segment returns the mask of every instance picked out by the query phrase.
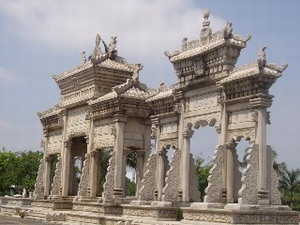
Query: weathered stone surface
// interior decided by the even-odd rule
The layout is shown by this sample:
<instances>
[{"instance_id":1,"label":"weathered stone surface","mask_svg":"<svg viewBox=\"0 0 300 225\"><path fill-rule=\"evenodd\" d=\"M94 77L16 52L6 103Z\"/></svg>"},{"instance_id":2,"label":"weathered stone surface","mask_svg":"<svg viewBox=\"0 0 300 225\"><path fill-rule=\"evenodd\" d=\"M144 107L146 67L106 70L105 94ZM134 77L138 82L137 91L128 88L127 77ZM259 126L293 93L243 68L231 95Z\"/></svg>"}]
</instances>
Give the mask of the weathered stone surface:
<instances>
[{"instance_id":1,"label":"weathered stone surface","mask_svg":"<svg viewBox=\"0 0 300 225\"><path fill-rule=\"evenodd\" d=\"M240 190L239 191L239 195L240 197L238 201L241 204L256 204L257 202L257 184L258 164L258 157L259 153L258 149L258 145L253 145L248 149L247 154L247 159L246 157L247 166L243 173L242 178L242 186Z\"/></svg>"},{"instance_id":2,"label":"weathered stone surface","mask_svg":"<svg viewBox=\"0 0 300 225\"><path fill-rule=\"evenodd\" d=\"M156 186L156 173L157 159L157 155L155 154L153 154L148 158L146 166L146 171L144 175L144 177L142 181L142 186L139 192L139 200L145 201L149 201L154 200L154 193Z\"/></svg>"},{"instance_id":3,"label":"weathered stone surface","mask_svg":"<svg viewBox=\"0 0 300 225\"><path fill-rule=\"evenodd\" d=\"M61 185L62 167L62 160L60 154L59 154L57 158L57 161L55 170L55 174L53 178L53 181L51 185L51 190L50 195L53 196L59 196L61 193Z\"/></svg>"},{"instance_id":4,"label":"weathered stone surface","mask_svg":"<svg viewBox=\"0 0 300 225\"><path fill-rule=\"evenodd\" d=\"M212 162L213 166L210 171L210 174L208 178L208 185L205 191L206 195L204 198L204 202L216 203L221 202L222 202L222 186L223 178L222 174L223 174L222 168L223 168L224 157L224 153L226 149L226 146L222 146L220 145L219 147L218 145L214 154L213 160Z\"/></svg>"},{"instance_id":5,"label":"weathered stone surface","mask_svg":"<svg viewBox=\"0 0 300 225\"><path fill-rule=\"evenodd\" d=\"M80 197L88 197L88 191L89 179L90 167L91 155L92 154L88 153L85 155L85 159L83 165L82 174L80 179L79 188L77 196Z\"/></svg>"},{"instance_id":6,"label":"weathered stone surface","mask_svg":"<svg viewBox=\"0 0 300 225\"><path fill-rule=\"evenodd\" d=\"M173 154L170 168L167 172L166 177L166 184L163 190L164 196L163 194L163 199L164 201L177 202L179 199L179 195L178 197L179 192L180 178L180 166L179 168L180 162L180 158L181 154L179 150L175 150Z\"/></svg>"}]
</instances>

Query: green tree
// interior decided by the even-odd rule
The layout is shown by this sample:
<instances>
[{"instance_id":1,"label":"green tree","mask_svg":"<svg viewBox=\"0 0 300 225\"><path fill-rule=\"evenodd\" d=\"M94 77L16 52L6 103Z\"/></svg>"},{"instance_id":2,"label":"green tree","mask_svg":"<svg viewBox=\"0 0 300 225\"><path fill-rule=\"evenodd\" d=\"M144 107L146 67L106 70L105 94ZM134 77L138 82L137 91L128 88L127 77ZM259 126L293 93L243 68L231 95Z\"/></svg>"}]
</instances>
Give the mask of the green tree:
<instances>
[{"instance_id":1,"label":"green tree","mask_svg":"<svg viewBox=\"0 0 300 225\"><path fill-rule=\"evenodd\" d=\"M205 194L205 190L208 184L208 180L209 172L212 166L209 164L204 164L204 160L202 157L198 156L196 156L194 160L195 162L195 170L198 177L199 186L200 196L201 201L203 201Z\"/></svg>"},{"instance_id":2,"label":"green tree","mask_svg":"<svg viewBox=\"0 0 300 225\"><path fill-rule=\"evenodd\" d=\"M14 152L2 150L0 153L0 195L21 193L24 187L28 191L33 191L35 182L37 175L40 162L41 158L43 157L43 153L39 152L28 151L18 152Z\"/></svg>"},{"instance_id":3,"label":"green tree","mask_svg":"<svg viewBox=\"0 0 300 225\"><path fill-rule=\"evenodd\" d=\"M287 204L292 207L294 207L296 202L299 202L300 186L300 169L292 169L290 170L286 168L284 169L284 173L279 180L279 188L280 190L283 194L283 202Z\"/></svg>"}]
</instances>

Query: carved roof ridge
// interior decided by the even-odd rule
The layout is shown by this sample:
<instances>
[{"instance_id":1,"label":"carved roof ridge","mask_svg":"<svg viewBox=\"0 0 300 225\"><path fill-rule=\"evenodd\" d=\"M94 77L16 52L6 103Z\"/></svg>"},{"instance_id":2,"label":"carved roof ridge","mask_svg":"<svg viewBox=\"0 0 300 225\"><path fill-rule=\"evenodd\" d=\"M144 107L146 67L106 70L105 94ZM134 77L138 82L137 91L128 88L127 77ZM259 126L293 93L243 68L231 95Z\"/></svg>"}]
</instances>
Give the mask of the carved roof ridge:
<instances>
[{"instance_id":1,"label":"carved roof ridge","mask_svg":"<svg viewBox=\"0 0 300 225\"><path fill-rule=\"evenodd\" d=\"M281 66L277 66L277 65L273 63L270 64L266 63L261 69L258 61L255 61L250 63L236 67L233 69L229 75L218 82L220 84L226 83L234 80L244 78L252 75L261 73L270 75L278 77L280 77L282 72L287 68L287 64L285 64Z\"/></svg>"},{"instance_id":2,"label":"carved roof ridge","mask_svg":"<svg viewBox=\"0 0 300 225\"><path fill-rule=\"evenodd\" d=\"M121 70L129 72L133 72L132 66L124 60L119 57L120 59L115 61L110 59L109 58L102 62L95 64L90 61L87 62L76 67L72 69L57 75L52 75L52 77L55 81L59 81L66 78L83 71L89 68L91 68L95 65L99 67L109 68L112 69Z\"/></svg>"},{"instance_id":3,"label":"carved roof ridge","mask_svg":"<svg viewBox=\"0 0 300 225\"><path fill-rule=\"evenodd\" d=\"M57 114L59 114L63 109L60 105L56 104L55 106L46 110L41 112L37 112L37 114L40 118L40 119L51 116Z\"/></svg>"},{"instance_id":4,"label":"carved roof ridge","mask_svg":"<svg viewBox=\"0 0 300 225\"><path fill-rule=\"evenodd\" d=\"M156 93L155 93L151 96L150 96L145 100L148 102L153 101L164 98L171 96L174 92L174 91L179 85L177 82L176 84L168 85L169 86L165 85L161 85L157 90L156 88Z\"/></svg>"},{"instance_id":5,"label":"carved roof ridge","mask_svg":"<svg viewBox=\"0 0 300 225\"><path fill-rule=\"evenodd\" d=\"M148 97L153 95L154 89L152 88L148 88L145 84L138 81L133 81L132 79L128 79L125 83L118 85L112 88L112 91L96 99L89 102L89 105L91 105L111 99L116 98L119 96L127 97L131 98L144 99L148 98Z\"/></svg>"},{"instance_id":6,"label":"carved roof ridge","mask_svg":"<svg viewBox=\"0 0 300 225\"><path fill-rule=\"evenodd\" d=\"M89 68L93 67L93 63L90 61L80 65L72 69L64 72L60 74L56 75L52 75L52 78L56 81L60 81L58 80L64 79L73 75Z\"/></svg>"}]
</instances>

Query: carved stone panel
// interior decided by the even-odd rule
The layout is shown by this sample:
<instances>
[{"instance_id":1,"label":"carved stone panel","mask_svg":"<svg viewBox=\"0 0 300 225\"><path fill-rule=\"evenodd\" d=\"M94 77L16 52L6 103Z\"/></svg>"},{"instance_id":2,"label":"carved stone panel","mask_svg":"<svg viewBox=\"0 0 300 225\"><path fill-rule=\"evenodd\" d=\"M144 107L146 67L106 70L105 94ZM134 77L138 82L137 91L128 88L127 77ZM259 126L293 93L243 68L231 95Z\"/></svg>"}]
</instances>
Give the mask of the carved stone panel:
<instances>
[{"instance_id":1,"label":"carved stone panel","mask_svg":"<svg viewBox=\"0 0 300 225\"><path fill-rule=\"evenodd\" d=\"M52 154L61 153L62 148L63 146L62 141L62 130L53 130L55 131L50 131L49 134L48 145L47 152L48 154Z\"/></svg>"},{"instance_id":2,"label":"carved stone panel","mask_svg":"<svg viewBox=\"0 0 300 225\"><path fill-rule=\"evenodd\" d=\"M161 134L160 139L162 140L166 139L177 138L177 135L178 127L177 123L170 123L172 124L168 124L162 125L161 132Z\"/></svg>"},{"instance_id":3,"label":"carved stone panel","mask_svg":"<svg viewBox=\"0 0 300 225\"><path fill-rule=\"evenodd\" d=\"M111 124L101 125L97 123L94 125L96 125L94 129L94 148L110 147L114 146L114 142L115 138L114 133L114 124Z\"/></svg>"},{"instance_id":4,"label":"carved stone panel","mask_svg":"<svg viewBox=\"0 0 300 225\"><path fill-rule=\"evenodd\" d=\"M84 107L73 108L75 109L70 109L68 112L67 131L67 136L76 136L85 134L89 133L90 124L90 120L86 120L87 112L87 107L83 106Z\"/></svg>"},{"instance_id":5,"label":"carved stone panel","mask_svg":"<svg viewBox=\"0 0 300 225\"><path fill-rule=\"evenodd\" d=\"M217 94L215 91L215 93L211 93L199 96L193 97L190 98L189 107L189 111L202 110L203 110L214 107L218 105L218 101Z\"/></svg>"}]
</instances>

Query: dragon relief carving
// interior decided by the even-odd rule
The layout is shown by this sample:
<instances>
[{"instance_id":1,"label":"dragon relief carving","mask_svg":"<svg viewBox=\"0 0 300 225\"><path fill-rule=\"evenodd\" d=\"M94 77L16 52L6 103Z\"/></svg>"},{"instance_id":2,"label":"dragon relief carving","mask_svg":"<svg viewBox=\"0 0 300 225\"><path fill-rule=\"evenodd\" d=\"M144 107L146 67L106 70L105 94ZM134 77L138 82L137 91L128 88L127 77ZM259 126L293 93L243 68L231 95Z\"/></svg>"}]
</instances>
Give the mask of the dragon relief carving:
<instances>
[{"instance_id":1,"label":"dragon relief carving","mask_svg":"<svg viewBox=\"0 0 300 225\"><path fill-rule=\"evenodd\" d=\"M44 174L44 164L45 160L43 159L41 159L38 171L38 175L36 179L34 194L33 194L35 199L39 199L43 198L44 194L43 191L44 193L44 178L43 180Z\"/></svg>"},{"instance_id":2,"label":"dragon relief carving","mask_svg":"<svg viewBox=\"0 0 300 225\"><path fill-rule=\"evenodd\" d=\"M155 153L148 158L146 166L146 171L142 180L142 185L140 190L138 194L139 198L139 200L143 200L148 201L154 200L154 193L156 185L156 180L157 160L157 156Z\"/></svg>"},{"instance_id":3,"label":"dragon relief carving","mask_svg":"<svg viewBox=\"0 0 300 225\"><path fill-rule=\"evenodd\" d=\"M90 165L90 161L91 155L92 154L89 153L85 154L85 159L83 164L82 173L80 180L79 187L77 195L79 197L88 197L88 189L89 179Z\"/></svg>"},{"instance_id":4,"label":"dragon relief carving","mask_svg":"<svg viewBox=\"0 0 300 225\"><path fill-rule=\"evenodd\" d=\"M103 186L104 188L104 192L102 193L103 203L112 201L113 197L114 182L115 164L115 153L116 152L112 151L110 160L109 161L109 165L107 171L107 173L105 177L105 182Z\"/></svg>"},{"instance_id":5,"label":"dragon relief carving","mask_svg":"<svg viewBox=\"0 0 300 225\"><path fill-rule=\"evenodd\" d=\"M216 151L214 152L214 156L212 161L212 165L213 165L209 173L210 174L208 178L208 185L205 191L206 196L204 198L204 202L211 202L213 203L222 202L222 186L223 180L222 171L224 160L224 156L226 148L226 146L224 145L220 145L216 147Z\"/></svg>"},{"instance_id":6,"label":"dragon relief carving","mask_svg":"<svg viewBox=\"0 0 300 225\"><path fill-rule=\"evenodd\" d=\"M55 169L55 174L53 178L53 181L51 185L51 191L50 195L53 196L57 195L56 196L60 195L61 188L60 190L62 179L61 181L62 175L62 164L61 155L59 154L57 154L57 161Z\"/></svg>"}]
</instances>

